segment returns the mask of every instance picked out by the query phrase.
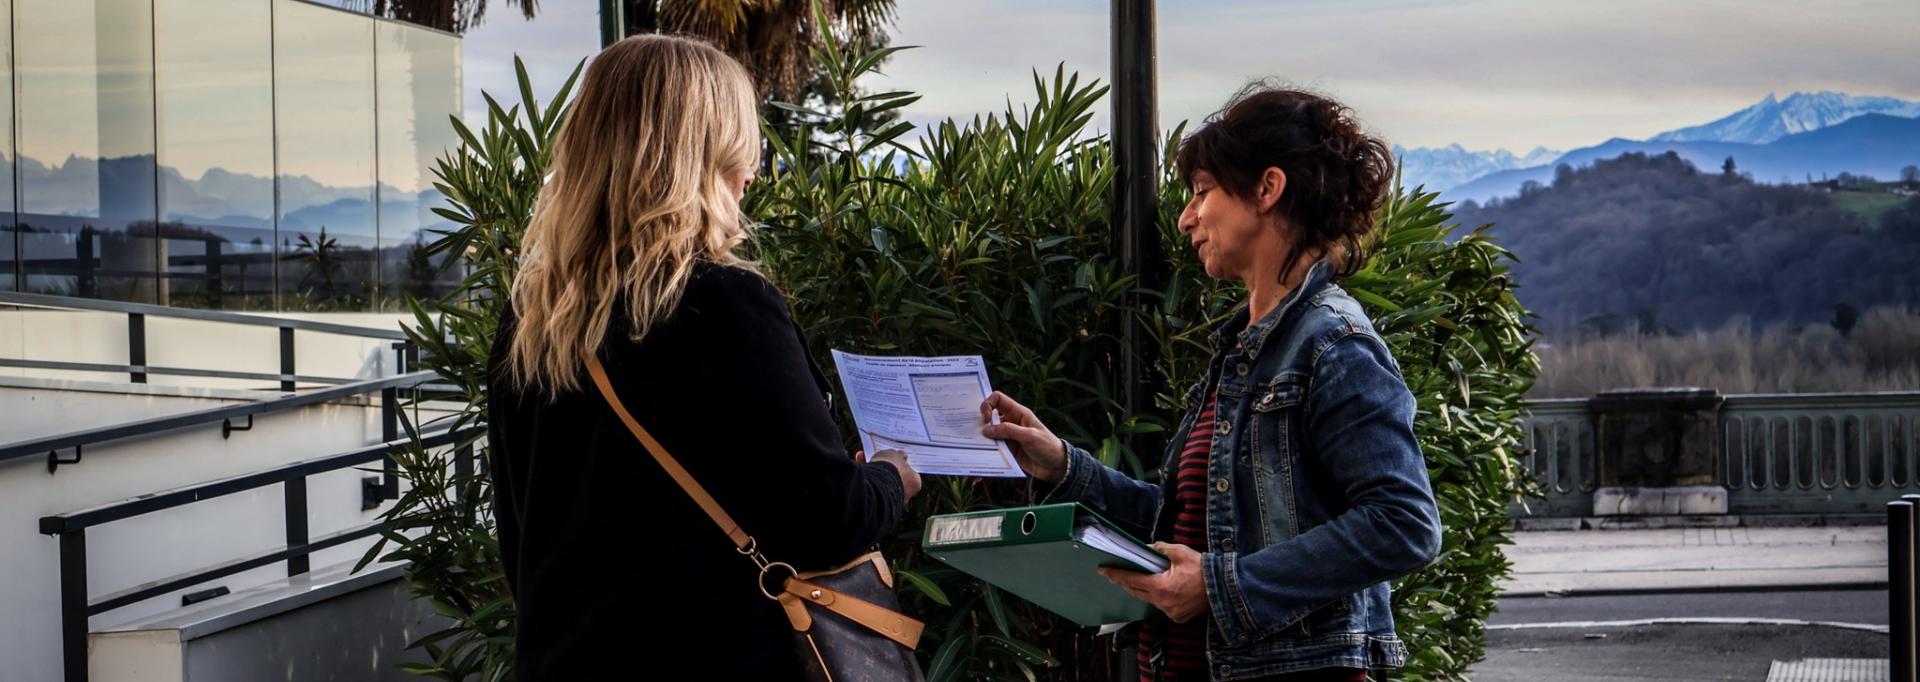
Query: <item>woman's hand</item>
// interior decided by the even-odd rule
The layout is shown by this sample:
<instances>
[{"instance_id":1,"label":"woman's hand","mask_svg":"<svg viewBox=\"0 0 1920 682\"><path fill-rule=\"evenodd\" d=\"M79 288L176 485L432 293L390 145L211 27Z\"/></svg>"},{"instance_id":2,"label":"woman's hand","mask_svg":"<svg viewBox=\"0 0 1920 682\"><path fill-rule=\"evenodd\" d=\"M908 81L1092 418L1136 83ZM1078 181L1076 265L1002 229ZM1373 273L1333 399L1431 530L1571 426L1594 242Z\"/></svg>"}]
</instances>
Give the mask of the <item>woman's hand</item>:
<instances>
[{"instance_id":1,"label":"woman's hand","mask_svg":"<svg viewBox=\"0 0 1920 682\"><path fill-rule=\"evenodd\" d=\"M1051 483L1058 483L1066 471L1066 454L1061 440L1044 425L1031 410L1003 393L996 391L981 404L981 418L986 424L981 431L986 437L1006 442L1022 469L1031 477ZM992 424L991 415L995 410L999 411L1001 423Z\"/></svg>"},{"instance_id":2,"label":"woman's hand","mask_svg":"<svg viewBox=\"0 0 1920 682\"><path fill-rule=\"evenodd\" d=\"M1207 612L1209 608L1202 571L1202 555L1186 545L1159 542L1151 546L1170 558L1171 566L1167 571L1156 574L1144 574L1121 569L1099 568L1101 575L1138 598L1151 604L1162 611L1174 622L1183 623Z\"/></svg>"},{"instance_id":3,"label":"woman's hand","mask_svg":"<svg viewBox=\"0 0 1920 682\"><path fill-rule=\"evenodd\" d=\"M871 457L871 461L887 463L895 467L901 480L904 493L903 503L913 498L922 488L922 482L920 476L908 463L904 452L897 450L890 449L880 451ZM856 461L865 462L870 460L863 451L855 453Z\"/></svg>"}]
</instances>

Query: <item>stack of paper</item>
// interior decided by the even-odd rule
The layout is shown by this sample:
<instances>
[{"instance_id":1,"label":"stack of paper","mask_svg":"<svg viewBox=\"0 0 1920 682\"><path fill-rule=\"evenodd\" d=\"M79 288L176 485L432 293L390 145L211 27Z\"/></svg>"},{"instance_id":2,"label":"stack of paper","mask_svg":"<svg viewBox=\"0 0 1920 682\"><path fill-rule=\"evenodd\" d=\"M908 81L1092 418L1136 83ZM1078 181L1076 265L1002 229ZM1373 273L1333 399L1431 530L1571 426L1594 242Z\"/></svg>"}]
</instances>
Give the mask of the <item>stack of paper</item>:
<instances>
[{"instance_id":1,"label":"stack of paper","mask_svg":"<svg viewBox=\"0 0 1920 682\"><path fill-rule=\"evenodd\" d=\"M1147 547L1142 546L1113 528L1099 524L1079 525L1073 532L1074 538L1087 546L1126 561L1147 573L1159 573L1168 570L1170 563L1167 557Z\"/></svg>"}]
</instances>

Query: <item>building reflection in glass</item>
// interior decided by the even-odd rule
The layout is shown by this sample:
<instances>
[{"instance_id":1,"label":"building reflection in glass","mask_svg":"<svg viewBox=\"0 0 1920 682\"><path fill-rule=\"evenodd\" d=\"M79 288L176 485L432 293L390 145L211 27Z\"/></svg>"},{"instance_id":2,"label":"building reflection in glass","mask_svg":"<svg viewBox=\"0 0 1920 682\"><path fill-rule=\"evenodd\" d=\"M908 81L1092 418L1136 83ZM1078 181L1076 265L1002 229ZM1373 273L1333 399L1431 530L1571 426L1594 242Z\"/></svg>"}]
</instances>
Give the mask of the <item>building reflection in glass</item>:
<instances>
[{"instance_id":1,"label":"building reflection in glass","mask_svg":"<svg viewBox=\"0 0 1920 682\"><path fill-rule=\"evenodd\" d=\"M17 86L16 114L18 210L16 222L25 289L32 292L147 302L159 301L165 296L156 274L161 255L155 236L154 119L151 15L146 0L18 0L14 9Z\"/></svg>"},{"instance_id":2,"label":"building reflection in glass","mask_svg":"<svg viewBox=\"0 0 1920 682\"><path fill-rule=\"evenodd\" d=\"M460 81L445 78L443 74L461 72L461 46L457 37L393 22L381 22L375 26L378 99L377 143L378 147L380 260L382 277L381 308L394 309L402 305L406 296L424 298L443 294L457 285L462 272L445 267L446 254L429 258L424 249L437 236L432 230L448 230L454 226L431 209L446 206L446 199L434 187L433 164L450 150L457 149L461 142L448 121L448 114L459 111L461 100Z\"/></svg>"},{"instance_id":3,"label":"building reflection in glass","mask_svg":"<svg viewBox=\"0 0 1920 682\"><path fill-rule=\"evenodd\" d=\"M305 0L0 0L0 88L0 119L15 135L0 135L0 289L199 307L268 310L365 310L397 307L402 297L444 294L458 279L420 251L446 223L430 210L446 201L432 187L434 161L458 144L446 120L459 112L461 55L458 37Z\"/></svg>"},{"instance_id":4,"label":"building reflection in glass","mask_svg":"<svg viewBox=\"0 0 1920 682\"><path fill-rule=\"evenodd\" d=\"M167 257L165 272L170 306L273 310L275 273L272 5L261 0L154 0L160 235Z\"/></svg>"}]
</instances>

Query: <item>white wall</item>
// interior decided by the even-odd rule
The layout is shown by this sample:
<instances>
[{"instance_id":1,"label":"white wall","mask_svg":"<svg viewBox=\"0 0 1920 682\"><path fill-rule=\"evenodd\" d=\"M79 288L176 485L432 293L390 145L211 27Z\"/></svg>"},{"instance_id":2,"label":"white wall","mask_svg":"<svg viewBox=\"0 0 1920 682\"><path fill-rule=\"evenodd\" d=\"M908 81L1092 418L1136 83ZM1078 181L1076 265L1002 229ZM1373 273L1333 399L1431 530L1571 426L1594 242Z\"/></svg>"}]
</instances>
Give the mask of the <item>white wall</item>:
<instances>
[{"instance_id":1,"label":"white wall","mask_svg":"<svg viewBox=\"0 0 1920 682\"><path fill-rule=\"evenodd\" d=\"M58 680L60 669L58 539L38 534L38 518L364 447L379 442L381 427L377 400L323 404L256 417L254 428L223 440L218 422L162 435L88 446L82 462L49 473L40 457L0 462L0 584L0 678L27 680ZM277 485L99 526L87 532L89 592L92 598L284 546L283 489ZM0 444L158 415L231 404L275 393L210 387L263 384L225 380L155 380L152 386L129 385L123 375L0 369ZM0 357L77 361L125 362L126 334L122 315L0 310ZM271 328L236 330L230 325L148 318L149 364L277 372L277 332ZM393 354L387 342L298 331L299 373L373 378L390 373ZM380 510L361 511L361 479L374 473L346 469L308 478L309 538L373 522ZM179 594L224 585L235 591L286 575L282 563L224 578L94 617L91 625L99 627L179 607ZM314 567L359 559L371 539L321 551L311 558ZM327 322L393 325L395 315L326 315Z\"/></svg>"}]
</instances>

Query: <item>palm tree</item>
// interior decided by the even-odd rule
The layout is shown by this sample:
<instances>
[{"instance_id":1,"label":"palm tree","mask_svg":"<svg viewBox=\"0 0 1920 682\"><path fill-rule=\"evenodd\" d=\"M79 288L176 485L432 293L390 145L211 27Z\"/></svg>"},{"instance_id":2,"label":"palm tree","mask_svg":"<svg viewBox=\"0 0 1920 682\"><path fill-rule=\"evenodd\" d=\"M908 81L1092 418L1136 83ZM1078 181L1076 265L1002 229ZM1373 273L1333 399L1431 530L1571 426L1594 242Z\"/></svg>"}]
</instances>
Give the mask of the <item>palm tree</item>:
<instances>
[{"instance_id":1,"label":"palm tree","mask_svg":"<svg viewBox=\"0 0 1920 682\"><path fill-rule=\"evenodd\" d=\"M816 25L811 0L620 0L625 23L623 35L658 32L696 36L708 40L745 64L753 74L761 97L794 101L814 78L817 69L810 52L821 43L820 27ZM892 18L894 0L818 0L836 38L862 44L883 38L883 28Z\"/></svg>"},{"instance_id":2,"label":"palm tree","mask_svg":"<svg viewBox=\"0 0 1920 682\"><path fill-rule=\"evenodd\" d=\"M611 0L620 4L624 23L622 35L659 32L697 36L711 42L745 64L753 74L761 97L796 101L817 72L810 53L822 39L812 11L814 0ZM343 0L352 9L462 34L482 22L490 0ZM883 28L892 18L895 0L817 0L837 36L849 42L872 45L884 40ZM517 7L524 19L533 19L538 11L538 0L504 0L508 7Z\"/></svg>"},{"instance_id":3,"label":"palm tree","mask_svg":"<svg viewBox=\"0 0 1920 682\"><path fill-rule=\"evenodd\" d=\"M482 23L489 0L346 0L345 4L348 8L368 12L378 16L402 20L424 26L461 34ZM524 19L534 19L538 0L504 0L508 7L518 7Z\"/></svg>"}]
</instances>

